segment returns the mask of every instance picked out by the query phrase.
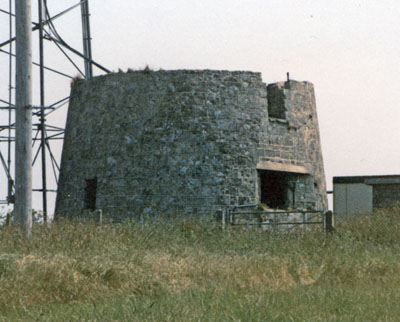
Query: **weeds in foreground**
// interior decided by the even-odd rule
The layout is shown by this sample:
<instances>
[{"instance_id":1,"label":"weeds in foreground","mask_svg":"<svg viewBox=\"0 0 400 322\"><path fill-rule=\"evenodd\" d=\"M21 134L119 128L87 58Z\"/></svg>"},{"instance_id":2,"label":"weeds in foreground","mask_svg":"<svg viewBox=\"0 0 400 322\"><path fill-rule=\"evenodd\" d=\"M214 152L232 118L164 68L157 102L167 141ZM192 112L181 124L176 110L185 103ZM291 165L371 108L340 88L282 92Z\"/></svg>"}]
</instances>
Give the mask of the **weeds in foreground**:
<instances>
[{"instance_id":1,"label":"weeds in foreground","mask_svg":"<svg viewBox=\"0 0 400 322\"><path fill-rule=\"evenodd\" d=\"M400 309L397 304L400 299L400 206L339 224L336 233L326 235L318 231L287 234L270 233L257 230L236 229L223 232L217 225L193 220L175 222L144 224L129 222L119 225L98 225L88 222L55 222L50 229L35 225L32 240L28 242L8 227L0 227L0 315L5 320L69 320L210 320L262 321L267 320L349 320L393 320L400 315Z\"/></svg>"}]
</instances>

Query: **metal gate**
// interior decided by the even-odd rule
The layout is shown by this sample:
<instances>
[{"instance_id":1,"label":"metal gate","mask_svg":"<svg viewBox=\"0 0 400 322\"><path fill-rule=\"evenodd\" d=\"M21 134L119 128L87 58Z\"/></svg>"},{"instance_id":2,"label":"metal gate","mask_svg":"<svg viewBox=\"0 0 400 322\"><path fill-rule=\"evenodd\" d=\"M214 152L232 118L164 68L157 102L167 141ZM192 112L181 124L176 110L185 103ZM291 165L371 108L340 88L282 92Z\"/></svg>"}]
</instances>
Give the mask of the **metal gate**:
<instances>
[{"instance_id":1,"label":"metal gate","mask_svg":"<svg viewBox=\"0 0 400 322\"><path fill-rule=\"evenodd\" d=\"M327 215L329 218L328 226L332 221L332 213L330 212L326 214L321 210L308 210L300 209L290 210L260 209L256 204L251 204L249 205L235 206L232 208L226 208L222 215L222 225L224 229L227 226L258 226L265 230L280 231L285 231L303 229L310 229L312 225L319 225L323 230L327 230Z\"/></svg>"}]
</instances>

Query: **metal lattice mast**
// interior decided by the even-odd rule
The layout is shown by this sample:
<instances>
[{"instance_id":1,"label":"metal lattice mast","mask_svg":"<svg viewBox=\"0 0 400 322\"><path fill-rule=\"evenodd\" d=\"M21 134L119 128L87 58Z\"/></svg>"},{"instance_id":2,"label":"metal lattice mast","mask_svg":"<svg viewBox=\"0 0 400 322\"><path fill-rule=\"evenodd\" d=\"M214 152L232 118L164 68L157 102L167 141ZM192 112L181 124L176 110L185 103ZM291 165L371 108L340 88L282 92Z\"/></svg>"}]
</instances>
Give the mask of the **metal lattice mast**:
<instances>
[{"instance_id":1,"label":"metal lattice mast","mask_svg":"<svg viewBox=\"0 0 400 322\"><path fill-rule=\"evenodd\" d=\"M89 10L89 6L88 1L84 1L82 4L81 9L82 21L83 43L83 50L84 56L87 58L84 60L85 68L85 77L88 78L92 78L93 76L92 60L91 37L90 29Z\"/></svg>"},{"instance_id":2,"label":"metal lattice mast","mask_svg":"<svg viewBox=\"0 0 400 322\"><path fill-rule=\"evenodd\" d=\"M36 163L37 159L41 159L42 184L40 189L32 189L36 192L41 192L42 198L44 222L48 217L48 192L57 192L53 189L49 189L48 176L48 168L47 164L51 164L55 179L57 183L59 167L57 160L50 147L50 141L63 140L63 129L48 124L46 120L49 114L63 106L68 102L68 97L61 99L50 105L46 105L45 76L46 71L71 79L74 77L56 69L45 66L45 49L44 42L49 41L56 45L83 77L88 78L93 77L93 65L107 73L111 72L92 59L91 41L88 0L81 0L69 8L53 16L50 15L47 5L47 0L38 0L38 23L29 21L27 30L39 32L39 61L32 64L39 67L40 91L40 106L35 106L30 103L32 116L39 118L39 122L34 122L33 129L36 135L31 142L41 142L34 155L32 164ZM16 39L13 35L13 25L20 29L20 23L13 24L14 17L12 7L13 0L9 0L9 7L8 11L0 8L1 12L9 15L9 40L0 43L0 53L9 55L9 94L8 101L0 99L0 103L7 103L6 107L0 106L0 112L6 110L8 114L8 125L0 124L0 145L7 142L7 161L0 148L0 160L8 180L7 189L7 200L0 200L0 203L14 203L15 197L14 192L15 188L11 169L14 163L12 159L12 145L15 140L15 126L13 118L15 107L12 103L13 91L13 60L15 56L13 52L13 43ZM66 43L58 33L53 21L81 6L83 51L76 50ZM84 66L84 72L81 71L78 65L70 55L81 60ZM28 5L27 1L15 0L16 2ZM4 130L8 131L6 136L1 135ZM4 50L4 46L9 46L9 51Z\"/></svg>"},{"instance_id":3,"label":"metal lattice mast","mask_svg":"<svg viewBox=\"0 0 400 322\"><path fill-rule=\"evenodd\" d=\"M42 176L42 196L43 218L44 222L47 223L48 212L47 209L47 178L46 155L46 128L45 109L45 105L44 64L44 38L43 21L44 13L43 0L38 0L38 4L39 32L39 49L40 79L40 120L41 142L41 154Z\"/></svg>"},{"instance_id":4,"label":"metal lattice mast","mask_svg":"<svg viewBox=\"0 0 400 322\"><path fill-rule=\"evenodd\" d=\"M11 132L12 112L12 108L13 82L13 58L11 54L9 56L9 70L8 101L8 129L7 152L7 165L6 169L7 181L8 185L7 186L7 204L9 205L12 201L13 189L14 183L11 177L11 148L12 136ZM13 11L12 0L9 0L9 38L11 39L13 35L13 20L12 13ZM11 41L9 44L9 52L12 53L13 51L13 44Z\"/></svg>"}]
</instances>

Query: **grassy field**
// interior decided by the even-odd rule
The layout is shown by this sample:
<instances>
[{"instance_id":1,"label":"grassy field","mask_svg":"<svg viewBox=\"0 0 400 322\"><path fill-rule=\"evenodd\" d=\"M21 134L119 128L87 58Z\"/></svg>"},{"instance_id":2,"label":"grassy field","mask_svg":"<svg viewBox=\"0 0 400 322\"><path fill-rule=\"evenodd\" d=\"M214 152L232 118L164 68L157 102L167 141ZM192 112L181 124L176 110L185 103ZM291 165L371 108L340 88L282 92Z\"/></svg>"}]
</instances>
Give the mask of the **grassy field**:
<instances>
[{"instance_id":1,"label":"grassy field","mask_svg":"<svg viewBox=\"0 0 400 322\"><path fill-rule=\"evenodd\" d=\"M35 225L32 240L28 243L9 227L0 227L0 321L400 321L400 206L337 225L337 233L326 235L318 231L304 233L278 234L262 232L256 229L248 230L238 229L222 232L219 227L210 223L187 221L152 224L97 225L92 223L57 222L49 229L39 225Z\"/></svg>"}]
</instances>

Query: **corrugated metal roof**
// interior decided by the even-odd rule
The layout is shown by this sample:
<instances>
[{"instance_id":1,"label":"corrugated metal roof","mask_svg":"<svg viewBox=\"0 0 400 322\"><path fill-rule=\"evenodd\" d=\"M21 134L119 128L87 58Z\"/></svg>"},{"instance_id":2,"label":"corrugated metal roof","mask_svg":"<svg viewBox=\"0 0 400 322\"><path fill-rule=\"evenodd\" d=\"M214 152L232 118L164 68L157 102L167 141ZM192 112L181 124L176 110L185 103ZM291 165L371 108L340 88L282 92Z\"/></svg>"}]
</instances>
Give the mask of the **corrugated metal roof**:
<instances>
[{"instance_id":1,"label":"corrugated metal roof","mask_svg":"<svg viewBox=\"0 0 400 322\"><path fill-rule=\"evenodd\" d=\"M372 185L377 184L400 184L400 175L373 175L371 176L349 176L333 177L333 183L363 183Z\"/></svg>"}]
</instances>

